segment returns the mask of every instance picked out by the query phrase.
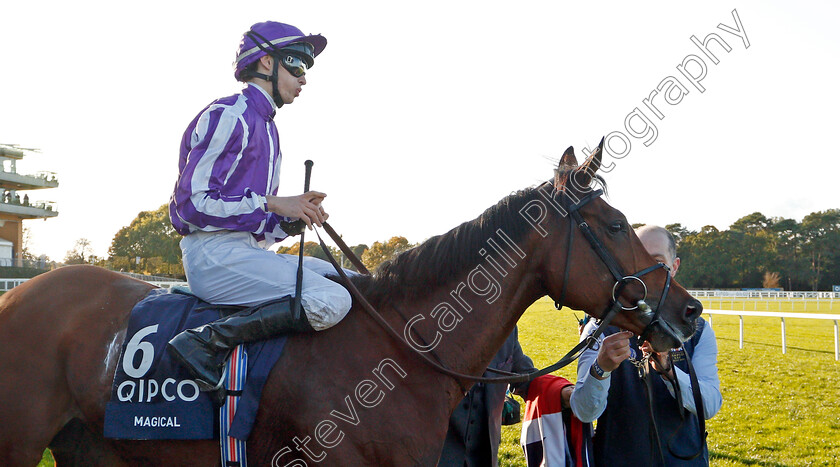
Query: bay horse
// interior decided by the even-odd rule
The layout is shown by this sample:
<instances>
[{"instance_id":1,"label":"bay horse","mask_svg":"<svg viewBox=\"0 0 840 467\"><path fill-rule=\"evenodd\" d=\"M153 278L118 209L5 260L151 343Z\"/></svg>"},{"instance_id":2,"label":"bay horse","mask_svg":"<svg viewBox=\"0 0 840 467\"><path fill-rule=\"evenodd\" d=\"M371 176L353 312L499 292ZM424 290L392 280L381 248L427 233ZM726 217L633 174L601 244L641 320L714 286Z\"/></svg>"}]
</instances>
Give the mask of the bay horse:
<instances>
[{"instance_id":1,"label":"bay horse","mask_svg":"<svg viewBox=\"0 0 840 467\"><path fill-rule=\"evenodd\" d=\"M609 268L581 236L570 237L578 227L560 208L586 195L600 165L600 148L579 167L570 147L564 154L552 180L508 196L477 218L400 255L373 274L353 280L395 330L401 330L411 346L461 373L480 375L529 305L545 295L598 318L612 304L615 282ZM104 439L103 420L130 309L153 288L150 284L93 266L67 266L38 276L0 296L0 466L36 465L46 447L50 447L59 465L164 465L197 466L220 465L219 441L134 441ZM265 387L255 425L247 446L248 459L253 465L302 466L323 463L330 465L435 465L442 450L450 414L470 384L445 375L424 364L409 346L392 338L354 303L354 309L337 326L321 332L291 336ZM659 268L621 289L618 299L631 304L647 295L665 326L653 330L649 338L657 351L675 347L693 334L702 306L675 282L664 294L667 271ZM578 211L622 271L638 271L655 264L622 214L596 196ZM612 323L640 334L652 320L650 313L627 309L616 316Z\"/></svg>"}]
</instances>

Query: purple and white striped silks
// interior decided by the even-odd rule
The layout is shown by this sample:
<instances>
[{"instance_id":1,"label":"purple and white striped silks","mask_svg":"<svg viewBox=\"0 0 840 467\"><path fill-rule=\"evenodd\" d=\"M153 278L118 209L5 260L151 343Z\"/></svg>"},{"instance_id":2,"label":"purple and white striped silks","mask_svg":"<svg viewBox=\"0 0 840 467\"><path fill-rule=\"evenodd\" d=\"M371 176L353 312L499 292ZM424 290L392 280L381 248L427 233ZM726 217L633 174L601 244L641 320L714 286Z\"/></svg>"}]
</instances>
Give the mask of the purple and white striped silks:
<instances>
[{"instance_id":1,"label":"purple and white striped silks","mask_svg":"<svg viewBox=\"0 0 840 467\"><path fill-rule=\"evenodd\" d=\"M277 128L273 121L275 106L269 95L256 85L248 84L242 93L216 100L204 109L190 124L184 134L180 150L179 175L170 204L170 218L176 230L182 235L198 231L208 232L226 230L250 232L259 240L271 244L283 239L286 235L279 226L280 220L291 220L265 210L265 195L276 195L279 185L279 172L282 155L279 149Z\"/></svg>"}]
</instances>

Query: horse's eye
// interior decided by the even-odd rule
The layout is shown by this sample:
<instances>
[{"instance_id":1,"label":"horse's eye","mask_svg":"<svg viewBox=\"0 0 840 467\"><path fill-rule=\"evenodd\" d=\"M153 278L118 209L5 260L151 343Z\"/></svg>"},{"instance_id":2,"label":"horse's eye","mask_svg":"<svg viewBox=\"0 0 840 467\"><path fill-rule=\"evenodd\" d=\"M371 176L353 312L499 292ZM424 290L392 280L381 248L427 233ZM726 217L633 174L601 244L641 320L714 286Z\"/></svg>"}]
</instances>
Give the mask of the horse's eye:
<instances>
[{"instance_id":1,"label":"horse's eye","mask_svg":"<svg viewBox=\"0 0 840 467\"><path fill-rule=\"evenodd\" d=\"M612 234L616 234L622 231L623 227L623 223L620 221L614 221L609 227L609 232Z\"/></svg>"}]
</instances>

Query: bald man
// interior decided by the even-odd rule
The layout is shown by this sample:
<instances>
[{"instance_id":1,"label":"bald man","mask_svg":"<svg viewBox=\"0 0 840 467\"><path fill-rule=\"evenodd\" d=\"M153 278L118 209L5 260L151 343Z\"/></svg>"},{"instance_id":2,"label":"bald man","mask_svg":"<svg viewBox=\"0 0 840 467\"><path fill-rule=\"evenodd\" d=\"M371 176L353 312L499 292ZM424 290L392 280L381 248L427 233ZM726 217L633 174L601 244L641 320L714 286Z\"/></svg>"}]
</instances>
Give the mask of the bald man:
<instances>
[{"instance_id":1,"label":"bald man","mask_svg":"<svg viewBox=\"0 0 840 467\"><path fill-rule=\"evenodd\" d=\"M643 466L672 465L709 465L705 434L700 433L691 384L685 359L687 355L695 369L703 406L703 416L708 420L720 410L722 399L716 365L717 347L713 331L704 319L698 317L698 332L680 348L668 352L654 353L647 342L640 343L634 334L609 325L596 349L587 349L578 360L578 378L570 400L573 413L584 423L598 420L593 441L593 456L596 466ZM664 228L657 226L643 226L635 231L650 255L670 268L672 278L677 272L680 265L673 236ZM651 436L651 419L644 384L630 358L638 360L650 353L653 370L650 375L654 413L662 447L662 454ZM596 323L590 322L583 330L582 337L595 331ZM680 398L678 398L673 380L678 382ZM680 410L679 400L686 411Z\"/></svg>"}]
</instances>

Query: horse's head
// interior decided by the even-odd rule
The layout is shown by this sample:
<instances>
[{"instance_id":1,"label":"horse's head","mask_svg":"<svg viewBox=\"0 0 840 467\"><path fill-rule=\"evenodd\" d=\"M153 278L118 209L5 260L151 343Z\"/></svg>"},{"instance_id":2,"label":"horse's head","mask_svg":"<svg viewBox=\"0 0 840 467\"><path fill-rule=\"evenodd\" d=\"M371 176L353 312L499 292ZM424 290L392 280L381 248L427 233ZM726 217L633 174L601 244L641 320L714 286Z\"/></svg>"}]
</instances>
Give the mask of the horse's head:
<instances>
[{"instance_id":1,"label":"horse's head","mask_svg":"<svg viewBox=\"0 0 840 467\"><path fill-rule=\"evenodd\" d=\"M551 298L572 308L580 309L597 318L602 318L617 300L621 308L611 323L646 337L657 351L678 347L696 331L696 319L702 311L702 305L681 286L671 281L668 269L651 257L622 213L609 205L592 186L602 180L595 175L600 166L604 140L583 164L578 165L572 147L566 150L556 171L552 187L548 183L538 189L543 198L540 202L545 208L550 203L555 209L542 209L544 221L553 216L553 221L535 224L535 207L523 209L523 214L538 230L544 240L538 252L544 260L540 273ZM554 232L548 232L549 223Z\"/></svg>"}]
</instances>

